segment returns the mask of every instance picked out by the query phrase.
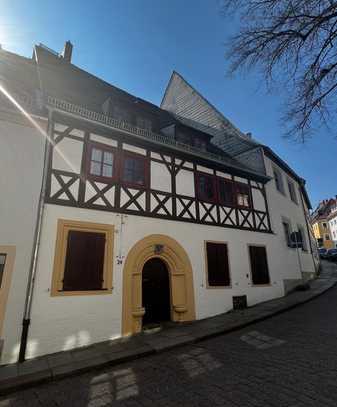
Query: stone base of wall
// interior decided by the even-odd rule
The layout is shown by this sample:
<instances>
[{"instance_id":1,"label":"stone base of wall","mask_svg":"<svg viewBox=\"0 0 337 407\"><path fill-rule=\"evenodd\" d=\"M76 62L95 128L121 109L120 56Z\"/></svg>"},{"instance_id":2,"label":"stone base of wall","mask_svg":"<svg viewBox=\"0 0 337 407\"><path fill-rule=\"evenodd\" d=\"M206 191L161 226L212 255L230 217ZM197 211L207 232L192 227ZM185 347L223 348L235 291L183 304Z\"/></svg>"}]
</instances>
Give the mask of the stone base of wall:
<instances>
[{"instance_id":1,"label":"stone base of wall","mask_svg":"<svg viewBox=\"0 0 337 407\"><path fill-rule=\"evenodd\" d=\"M316 278L316 273L314 272L302 272L302 277L304 282L311 280L315 278Z\"/></svg>"},{"instance_id":2,"label":"stone base of wall","mask_svg":"<svg viewBox=\"0 0 337 407\"><path fill-rule=\"evenodd\" d=\"M285 279L283 280L284 286L285 295L286 295L295 290L295 289L298 285L303 284L303 280L301 279Z\"/></svg>"}]
</instances>

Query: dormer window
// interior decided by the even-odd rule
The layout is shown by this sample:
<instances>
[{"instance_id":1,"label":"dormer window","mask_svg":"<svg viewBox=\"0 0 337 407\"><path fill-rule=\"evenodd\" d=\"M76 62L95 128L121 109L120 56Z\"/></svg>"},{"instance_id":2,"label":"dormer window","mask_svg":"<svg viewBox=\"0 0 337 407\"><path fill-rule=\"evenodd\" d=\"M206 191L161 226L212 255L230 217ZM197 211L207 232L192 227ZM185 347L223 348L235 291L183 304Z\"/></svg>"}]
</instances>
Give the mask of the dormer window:
<instances>
[{"instance_id":1,"label":"dormer window","mask_svg":"<svg viewBox=\"0 0 337 407\"><path fill-rule=\"evenodd\" d=\"M150 120L146 118L141 117L137 117L136 122L137 127L139 127L139 128L151 131L152 129L152 124L151 120Z\"/></svg>"},{"instance_id":2,"label":"dormer window","mask_svg":"<svg viewBox=\"0 0 337 407\"><path fill-rule=\"evenodd\" d=\"M184 144L188 145L192 145L191 139L190 135L185 133L179 132L178 131L177 137L177 141Z\"/></svg>"},{"instance_id":3,"label":"dormer window","mask_svg":"<svg viewBox=\"0 0 337 407\"><path fill-rule=\"evenodd\" d=\"M206 141L202 138L198 137L196 137L193 139L193 143L195 147L202 150L206 150L206 145L207 145Z\"/></svg>"},{"instance_id":4,"label":"dormer window","mask_svg":"<svg viewBox=\"0 0 337 407\"><path fill-rule=\"evenodd\" d=\"M129 112L125 109L125 107L118 106L114 106L113 112L114 118L120 121L125 122L130 122L130 116Z\"/></svg>"},{"instance_id":5,"label":"dormer window","mask_svg":"<svg viewBox=\"0 0 337 407\"><path fill-rule=\"evenodd\" d=\"M196 136L181 132L178 132L176 140L181 143L192 146L198 148L196 149L206 150L207 143L205 139L201 137Z\"/></svg>"}]
</instances>

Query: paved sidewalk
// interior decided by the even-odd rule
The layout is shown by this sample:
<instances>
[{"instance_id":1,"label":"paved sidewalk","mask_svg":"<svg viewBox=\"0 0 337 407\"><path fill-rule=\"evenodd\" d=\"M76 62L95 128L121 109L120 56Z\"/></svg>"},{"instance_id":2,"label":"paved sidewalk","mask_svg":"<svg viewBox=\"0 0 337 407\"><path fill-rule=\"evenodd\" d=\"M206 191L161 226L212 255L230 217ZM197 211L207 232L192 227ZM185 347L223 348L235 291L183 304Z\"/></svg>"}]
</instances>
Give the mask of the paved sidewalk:
<instances>
[{"instance_id":1,"label":"paved sidewalk","mask_svg":"<svg viewBox=\"0 0 337 407\"><path fill-rule=\"evenodd\" d=\"M321 276L316 280L311 282L311 289L306 291L296 291L286 297L266 302L242 311L234 311L203 320L170 327L159 332L151 334L141 334L130 338L104 342L78 349L45 356L19 364L8 365L0 368L0 394L29 386L63 377L77 374L88 370L116 364L164 351L175 347L195 343L216 336L233 331L280 313L304 303L322 294L337 283L337 268L336 264L324 262Z\"/></svg>"}]
</instances>

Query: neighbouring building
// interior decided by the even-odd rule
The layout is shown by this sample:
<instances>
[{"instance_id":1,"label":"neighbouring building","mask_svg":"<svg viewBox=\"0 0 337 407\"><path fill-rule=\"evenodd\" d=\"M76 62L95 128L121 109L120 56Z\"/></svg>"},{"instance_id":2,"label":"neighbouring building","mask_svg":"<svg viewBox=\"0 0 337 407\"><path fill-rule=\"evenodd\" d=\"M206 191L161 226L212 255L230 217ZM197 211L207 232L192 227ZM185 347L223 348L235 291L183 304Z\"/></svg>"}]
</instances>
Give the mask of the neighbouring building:
<instances>
[{"instance_id":1,"label":"neighbouring building","mask_svg":"<svg viewBox=\"0 0 337 407\"><path fill-rule=\"evenodd\" d=\"M316 209L312 212L311 217L311 221L312 227L316 241L317 241L318 247L323 248L329 249L335 247L334 240L337 240L337 236L333 236L333 230L336 234L335 230L331 229L331 220L330 218L331 212L336 206L337 201L337 197L335 198L327 199L320 202Z\"/></svg>"},{"instance_id":2,"label":"neighbouring building","mask_svg":"<svg viewBox=\"0 0 337 407\"><path fill-rule=\"evenodd\" d=\"M333 241L333 247L336 248L337 248L337 195L334 203L330 208L330 212L327 219L328 219L330 232L332 243Z\"/></svg>"},{"instance_id":3,"label":"neighbouring building","mask_svg":"<svg viewBox=\"0 0 337 407\"><path fill-rule=\"evenodd\" d=\"M273 151L239 130L176 72L172 74L160 107L132 95L84 71L71 62L72 46L68 41L61 55L42 45L35 45L32 58L26 58L0 49L0 180L1 184L0 217L0 313L1 363L8 363L90 344L140 332L144 325L170 320L179 322L205 318L231 310L238 302L249 305L283 296L301 282L314 276L318 263L317 252L309 221L310 201L305 189L305 182ZM291 237L296 230L300 247L295 247Z\"/></svg>"}]
</instances>

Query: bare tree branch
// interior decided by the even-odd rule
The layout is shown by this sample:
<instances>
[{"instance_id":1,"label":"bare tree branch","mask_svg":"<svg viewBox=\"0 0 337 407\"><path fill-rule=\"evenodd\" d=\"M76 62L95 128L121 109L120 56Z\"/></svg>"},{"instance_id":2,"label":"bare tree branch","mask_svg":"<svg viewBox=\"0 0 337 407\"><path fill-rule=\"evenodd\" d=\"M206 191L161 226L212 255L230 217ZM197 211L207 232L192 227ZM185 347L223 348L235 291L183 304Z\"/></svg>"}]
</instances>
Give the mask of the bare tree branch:
<instances>
[{"instance_id":1,"label":"bare tree branch","mask_svg":"<svg viewBox=\"0 0 337 407\"><path fill-rule=\"evenodd\" d=\"M287 86L291 91L284 117L288 127L288 135L303 141L310 136L315 125L327 125L336 115L337 83L337 1L327 0L222 0L221 4L224 15L235 15L239 18L240 26L239 31L226 43L227 55L230 62L229 73L235 73L242 69L260 68L267 82L272 81Z\"/></svg>"}]
</instances>

